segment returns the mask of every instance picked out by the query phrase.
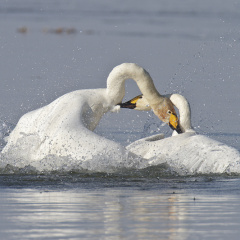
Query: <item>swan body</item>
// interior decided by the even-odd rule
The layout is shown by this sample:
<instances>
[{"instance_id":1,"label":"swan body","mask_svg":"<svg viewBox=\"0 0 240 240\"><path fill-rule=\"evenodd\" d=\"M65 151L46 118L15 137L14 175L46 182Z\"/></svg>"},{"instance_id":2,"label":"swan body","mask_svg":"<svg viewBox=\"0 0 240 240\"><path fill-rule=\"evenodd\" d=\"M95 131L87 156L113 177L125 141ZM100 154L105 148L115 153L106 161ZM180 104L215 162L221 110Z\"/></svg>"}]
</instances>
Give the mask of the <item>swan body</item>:
<instances>
[{"instance_id":1,"label":"swan body","mask_svg":"<svg viewBox=\"0 0 240 240\"><path fill-rule=\"evenodd\" d=\"M221 173L240 173L240 154L236 149L202 135L198 135L193 132L187 132L173 137L165 138L161 135L162 134L138 140L127 146L128 150L149 161L148 162L149 166L157 165L165 163L173 170L182 175L191 174L195 174L202 173L200 174Z\"/></svg>"},{"instance_id":2,"label":"swan body","mask_svg":"<svg viewBox=\"0 0 240 240\"><path fill-rule=\"evenodd\" d=\"M96 90L81 90L72 92L64 95L46 106L26 114L20 119L17 125L9 137L8 142L2 152L3 153L16 153L22 155L22 157L31 159L33 161L42 159L49 155L62 156L71 156L71 158L80 160L89 159L98 154L105 149L106 154L117 155L118 157L122 156L123 147L116 143L99 136L93 132L92 132L98 123L103 114L109 110L109 106L104 96L105 89L100 89Z\"/></svg>"},{"instance_id":3,"label":"swan body","mask_svg":"<svg viewBox=\"0 0 240 240\"><path fill-rule=\"evenodd\" d=\"M125 93L125 88L124 84L126 79L133 79L137 84L142 93L146 96L149 103L161 117L164 121L168 121L170 115L166 112L168 108L173 109L172 103L167 99L158 93L148 72L139 66L133 63L123 63L112 70L107 79L107 88L80 90L68 93L60 97L48 105L23 115L9 137L7 145L3 149L2 154L4 159L14 159L14 165L18 167L21 161L16 162L16 159L26 160L27 163L39 162L53 156L73 159L75 162L88 161L101 158L105 160L117 161L121 161L126 154L126 149L119 144L98 135L93 132L103 115L110 110L114 109L115 105L121 102ZM160 110L164 109L164 113ZM162 104L165 104L163 109Z\"/></svg>"},{"instance_id":4,"label":"swan body","mask_svg":"<svg viewBox=\"0 0 240 240\"><path fill-rule=\"evenodd\" d=\"M174 170L181 174L191 174L202 173L206 174L211 173L240 173L240 153L235 149L205 136L196 134L191 125L191 113L188 101L182 96L178 94L167 95L179 110L179 124L183 134L173 134L174 136L167 138L160 134L138 140L127 146L128 150L148 160L149 165L157 165L162 163L166 163ZM147 103L147 102L145 101L142 110ZM141 110L140 103L137 108Z\"/></svg>"}]
</instances>

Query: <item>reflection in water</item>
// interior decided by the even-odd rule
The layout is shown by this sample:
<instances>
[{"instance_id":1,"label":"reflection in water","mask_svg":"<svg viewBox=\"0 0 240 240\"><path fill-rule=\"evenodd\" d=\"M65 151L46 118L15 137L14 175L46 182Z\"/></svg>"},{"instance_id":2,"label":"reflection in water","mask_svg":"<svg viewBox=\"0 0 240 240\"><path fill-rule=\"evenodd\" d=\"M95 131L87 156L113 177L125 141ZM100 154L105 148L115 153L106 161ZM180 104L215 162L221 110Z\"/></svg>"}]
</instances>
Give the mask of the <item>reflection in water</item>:
<instances>
[{"instance_id":1,"label":"reflection in water","mask_svg":"<svg viewBox=\"0 0 240 240\"><path fill-rule=\"evenodd\" d=\"M225 232L224 225L227 221L228 227L232 226L232 231L238 229L239 219L239 211L234 210L234 204L227 204L231 198L225 197L211 199L207 196L201 195L201 199L207 198L207 202L196 200L183 193L174 194L169 192L149 191L145 191L125 189L110 189L106 188L98 190L87 190L49 191L29 190L25 189L17 190L1 190L0 205L1 214L0 219L0 231L4 239L59 239L63 238L72 239L160 239L189 239L193 233L195 237L203 235L216 239ZM235 228L232 224L234 220Z\"/></svg>"},{"instance_id":2,"label":"reflection in water","mask_svg":"<svg viewBox=\"0 0 240 240\"><path fill-rule=\"evenodd\" d=\"M20 234L26 238L63 238L61 237L75 238L79 237L93 239L97 239L98 236L113 237L116 239L125 239L129 237L137 239L156 238L161 234L168 236L168 239L172 239L171 234L174 236L177 232L176 223L179 219L184 217L184 212L185 207L176 207L175 202L179 201L180 195L174 195L170 196L167 194L160 196L147 191L136 191L132 195L130 191L123 190L83 191L77 192L69 191L55 192L57 191L46 192L42 192L35 190L17 190L13 192L5 192L5 197L1 200L6 200L1 205L1 222L5 221L7 228L2 229L6 236L16 237Z\"/></svg>"}]
</instances>

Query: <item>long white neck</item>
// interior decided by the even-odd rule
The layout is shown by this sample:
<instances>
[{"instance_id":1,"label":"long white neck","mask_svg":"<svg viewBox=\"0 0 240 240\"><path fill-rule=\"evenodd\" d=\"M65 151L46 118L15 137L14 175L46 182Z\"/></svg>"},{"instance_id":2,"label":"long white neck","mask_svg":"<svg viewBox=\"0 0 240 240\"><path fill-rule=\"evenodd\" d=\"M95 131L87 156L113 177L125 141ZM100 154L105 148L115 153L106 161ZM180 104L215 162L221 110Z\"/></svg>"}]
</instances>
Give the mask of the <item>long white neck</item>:
<instances>
[{"instance_id":1,"label":"long white neck","mask_svg":"<svg viewBox=\"0 0 240 240\"><path fill-rule=\"evenodd\" d=\"M107 94L109 98L112 102L113 104L117 104L122 101L123 98L125 94L125 81L128 79L133 79L137 84L140 90L145 97L149 103L150 105L155 104L162 100L160 99L162 98L158 91L157 91L155 87L152 79L148 72L141 67L134 63L123 63L123 64L116 66L111 72L108 77L107 82Z\"/></svg>"},{"instance_id":2,"label":"long white neck","mask_svg":"<svg viewBox=\"0 0 240 240\"><path fill-rule=\"evenodd\" d=\"M169 97L173 104L178 108L180 117L179 118L179 123L182 131L185 132L188 130L192 130L191 121L191 111L190 106L188 102L185 97L179 94L173 94L169 96Z\"/></svg>"}]
</instances>

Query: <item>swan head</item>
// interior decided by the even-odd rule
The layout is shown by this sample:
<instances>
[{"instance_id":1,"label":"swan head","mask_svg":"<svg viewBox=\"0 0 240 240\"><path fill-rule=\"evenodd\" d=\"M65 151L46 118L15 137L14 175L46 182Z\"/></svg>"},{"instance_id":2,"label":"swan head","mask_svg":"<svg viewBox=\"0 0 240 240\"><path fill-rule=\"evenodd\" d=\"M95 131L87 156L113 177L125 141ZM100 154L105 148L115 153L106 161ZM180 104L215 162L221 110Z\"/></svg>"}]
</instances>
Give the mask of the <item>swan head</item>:
<instances>
[{"instance_id":1,"label":"swan head","mask_svg":"<svg viewBox=\"0 0 240 240\"><path fill-rule=\"evenodd\" d=\"M174 108L174 106L170 99L166 97L162 97L162 99L160 103L156 104L153 105L152 108L155 115L162 121L168 124L171 128L171 129L176 130L178 134L182 133L182 131L179 124L179 120L177 116L177 114Z\"/></svg>"},{"instance_id":2,"label":"swan head","mask_svg":"<svg viewBox=\"0 0 240 240\"><path fill-rule=\"evenodd\" d=\"M177 131L177 133L182 133L182 131L180 127L178 118L173 104L169 98L165 97L161 97L161 99L160 103L153 104L151 107L148 102L144 96L140 95L124 103L119 104L121 108L125 108L137 110L142 111L148 111L152 109L155 115L162 121L168 124L172 129Z\"/></svg>"}]
</instances>

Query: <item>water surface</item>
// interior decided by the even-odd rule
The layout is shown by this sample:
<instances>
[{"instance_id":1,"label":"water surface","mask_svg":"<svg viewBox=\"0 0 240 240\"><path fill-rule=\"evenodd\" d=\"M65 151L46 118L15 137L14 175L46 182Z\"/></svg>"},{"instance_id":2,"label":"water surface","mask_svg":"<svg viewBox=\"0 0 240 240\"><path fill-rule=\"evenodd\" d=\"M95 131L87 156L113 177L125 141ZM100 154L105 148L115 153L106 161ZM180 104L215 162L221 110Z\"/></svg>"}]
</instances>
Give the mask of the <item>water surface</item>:
<instances>
[{"instance_id":1,"label":"water surface","mask_svg":"<svg viewBox=\"0 0 240 240\"><path fill-rule=\"evenodd\" d=\"M5 239L127 239L238 239L240 220L240 206L239 199L240 193L239 178L218 176L212 177L207 176L189 177L167 177L149 178L137 176L110 175L102 174L85 175L74 174L27 176L1 176L0 203L1 212L0 219L0 230Z\"/></svg>"}]
</instances>

